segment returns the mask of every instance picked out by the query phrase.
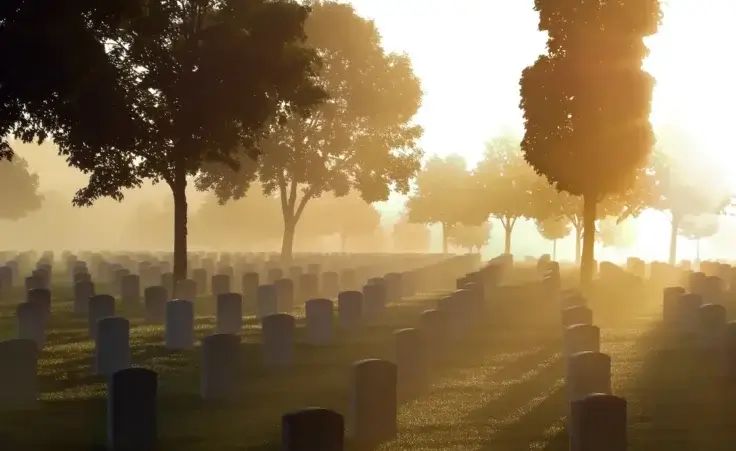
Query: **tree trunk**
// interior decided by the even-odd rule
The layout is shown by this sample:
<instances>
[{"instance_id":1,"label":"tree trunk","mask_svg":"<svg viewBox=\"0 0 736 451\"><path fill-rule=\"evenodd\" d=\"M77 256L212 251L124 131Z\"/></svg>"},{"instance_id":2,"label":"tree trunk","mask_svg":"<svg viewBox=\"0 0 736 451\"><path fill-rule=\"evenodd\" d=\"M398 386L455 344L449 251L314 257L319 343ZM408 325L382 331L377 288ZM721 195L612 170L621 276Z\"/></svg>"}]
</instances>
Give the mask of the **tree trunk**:
<instances>
[{"instance_id":1,"label":"tree trunk","mask_svg":"<svg viewBox=\"0 0 736 451\"><path fill-rule=\"evenodd\" d=\"M582 226L578 226L580 227L575 227L575 263L579 266L581 259L581 255L582 233Z\"/></svg>"},{"instance_id":2,"label":"tree trunk","mask_svg":"<svg viewBox=\"0 0 736 451\"><path fill-rule=\"evenodd\" d=\"M183 280L187 278L187 233L188 207L186 195L186 188L187 184L185 176L181 176L176 179L171 186L174 200L174 261L173 267L174 281Z\"/></svg>"},{"instance_id":3,"label":"tree trunk","mask_svg":"<svg viewBox=\"0 0 736 451\"><path fill-rule=\"evenodd\" d=\"M677 256L677 241L679 226L681 219L680 215L677 215L673 213L671 223L672 225L670 234L669 253L669 264L674 266L676 264Z\"/></svg>"},{"instance_id":4,"label":"tree trunk","mask_svg":"<svg viewBox=\"0 0 736 451\"><path fill-rule=\"evenodd\" d=\"M701 259L700 257L700 253L701 245L700 247L701 241L701 239L696 239L696 261L698 264L698 269L700 264Z\"/></svg>"},{"instance_id":5,"label":"tree trunk","mask_svg":"<svg viewBox=\"0 0 736 451\"><path fill-rule=\"evenodd\" d=\"M444 222L441 223L442 229L442 250L443 254L447 254L448 252L448 234L449 226Z\"/></svg>"},{"instance_id":6,"label":"tree trunk","mask_svg":"<svg viewBox=\"0 0 736 451\"><path fill-rule=\"evenodd\" d=\"M284 219L284 228L282 240L281 255L281 263L283 267L288 267L291 265L293 258L293 248L295 233L296 221Z\"/></svg>"},{"instance_id":7,"label":"tree trunk","mask_svg":"<svg viewBox=\"0 0 736 451\"><path fill-rule=\"evenodd\" d=\"M343 233L340 234L341 246L341 252L344 253L346 252L346 246L347 236Z\"/></svg>"},{"instance_id":8,"label":"tree trunk","mask_svg":"<svg viewBox=\"0 0 736 451\"><path fill-rule=\"evenodd\" d=\"M555 261L557 261L556 252L557 254L557 241L556 239L554 240L553 241L552 260Z\"/></svg>"},{"instance_id":9,"label":"tree trunk","mask_svg":"<svg viewBox=\"0 0 736 451\"><path fill-rule=\"evenodd\" d=\"M596 212L598 196L592 193L583 195L583 239L581 263L581 286L586 289L591 285L594 273L594 266L595 232Z\"/></svg>"}]
</instances>

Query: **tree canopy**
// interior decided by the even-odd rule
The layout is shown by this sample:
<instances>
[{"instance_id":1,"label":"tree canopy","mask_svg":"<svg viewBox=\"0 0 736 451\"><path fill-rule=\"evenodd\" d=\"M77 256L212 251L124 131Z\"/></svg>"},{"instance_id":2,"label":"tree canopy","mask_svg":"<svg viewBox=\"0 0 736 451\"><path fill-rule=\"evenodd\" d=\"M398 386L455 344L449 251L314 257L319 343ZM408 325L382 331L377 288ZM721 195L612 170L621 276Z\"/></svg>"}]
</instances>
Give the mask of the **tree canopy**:
<instances>
[{"instance_id":1,"label":"tree canopy","mask_svg":"<svg viewBox=\"0 0 736 451\"><path fill-rule=\"evenodd\" d=\"M524 159L519 144L519 140L512 136L502 136L489 141L486 145L484 157L473 172L474 183L477 191L473 198L476 204L475 210L484 218L492 217L498 220L504 228L505 236L505 253L511 253L511 238L514 226L520 218L537 218L541 213L540 208L546 207L539 196L539 190L542 186L540 178Z\"/></svg>"},{"instance_id":2,"label":"tree canopy","mask_svg":"<svg viewBox=\"0 0 736 451\"><path fill-rule=\"evenodd\" d=\"M290 261L296 227L308 203L326 192L340 197L355 189L367 203L386 200L392 189L401 193L409 192L409 183L419 170L422 151L417 145L423 129L412 122L422 100L421 86L407 55L387 52L383 47L380 35L374 22L359 16L350 4L328 1L311 2L312 12L306 25L307 43L316 49L322 60L318 84L329 94L329 100L320 105L312 115L290 114L282 124L273 127L271 136L262 142L263 154L256 165L249 165L248 170L234 171L223 165L213 165L198 181L199 189L213 189L221 199L238 198L246 193L252 180L259 179L266 193L275 193L280 197L285 228L282 249L282 260ZM240 155L247 163L248 155Z\"/></svg>"},{"instance_id":3,"label":"tree canopy","mask_svg":"<svg viewBox=\"0 0 736 451\"><path fill-rule=\"evenodd\" d=\"M185 278L187 261L187 206L186 189L189 177L197 174L204 162L217 161L236 167L235 152L242 147L254 151L257 140L264 135L265 127L298 112L303 113L324 97L324 91L315 85L313 77L318 61L316 52L304 46L304 24L310 9L289 0L271 0L206 2L188 0L182 1L146 2L145 13L127 21L124 32L106 45L126 94L136 125L126 146L91 149L62 146L61 151L68 156L71 164L90 175L89 184L77 193L75 204L86 205L103 196L122 199L122 189L139 187L144 179L167 183L172 191L174 202L174 275L177 280Z\"/></svg>"},{"instance_id":4,"label":"tree canopy","mask_svg":"<svg viewBox=\"0 0 736 451\"><path fill-rule=\"evenodd\" d=\"M338 235L340 239L340 247L342 252L346 252L351 238L361 238L372 237L380 230L381 215L372 204L365 202L356 192L352 192L342 197L336 197L332 195L325 195L314 200L312 207L305 212L298 235L306 234L327 235Z\"/></svg>"},{"instance_id":5,"label":"tree canopy","mask_svg":"<svg viewBox=\"0 0 736 451\"><path fill-rule=\"evenodd\" d=\"M475 194L470 173L467 169L465 159L458 155L451 155L446 157L440 157L436 156L429 159L417 176L415 182L416 187L414 192L408 199L405 207L411 222L427 224L439 223L442 228L442 234L443 252L447 252L452 228L459 224L477 225L482 223L489 215L480 213L473 198Z\"/></svg>"},{"instance_id":6,"label":"tree canopy","mask_svg":"<svg viewBox=\"0 0 736 451\"><path fill-rule=\"evenodd\" d=\"M18 156L14 156L11 161L5 160L0 160L0 219L11 220L17 220L36 210L40 209L43 201L43 196L38 192L39 186L39 178L37 174L31 172L26 161Z\"/></svg>"},{"instance_id":7,"label":"tree canopy","mask_svg":"<svg viewBox=\"0 0 736 451\"><path fill-rule=\"evenodd\" d=\"M552 241L563 239L570 235L572 229L570 221L564 217L550 217L542 220L536 220L535 223L538 231L543 238Z\"/></svg>"},{"instance_id":8,"label":"tree canopy","mask_svg":"<svg viewBox=\"0 0 736 451\"><path fill-rule=\"evenodd\" d=\"M393 226L391 230L391 236L393 244L393 250L396 252L429 252L431 239L430 229L423 224L411 223L406 215L402 215L398 221Z\"/></svg>"},{"instance_id":9,"label":"tree canopy","mask_svg":"<svg viewBox=\"0 0 736 451\"><path fill-rule=\"evenodd\" d=\"M486 221L480 225L455 224L449 231L449 241L453 245L467 250L471 252L475 251L480 252L483 247L489 242L492 226L490 222Z\"/></svg>"},{"instance_id":10,"label":"tree canopy","mask_svg":"<svg viewBox=\"0 0 736 451\"><path fill-rule=\"evenodd\" d=\"M521 73L521 106L524 115L525 131L522 147L526 161L560 189L584 198L584 238L581 278L584 285L592 281L594 255L596 206L603 198L629 189L633 184L638 168L644 165L654 141L653 131L649 120L654 78L642 69L642 62L649 53L643 39L657 32L661 15L660 0L573 1L535 0L535 9L539 14L539 30L547 33L547 51Z\"/></svg>"},{"instance_id":11,"label":"tree canopy","mask_svg":"<svg viewBox=\"0 0 736 451\"><path fill-rule=\"evenodd\" d=\"M718 215L708 214L697 216L688 216L682 221L679 227L679 234L684 237L690 240L698 240L711 237L718 233L719 227L719 220Z\"/></svg>"}]
</instances>

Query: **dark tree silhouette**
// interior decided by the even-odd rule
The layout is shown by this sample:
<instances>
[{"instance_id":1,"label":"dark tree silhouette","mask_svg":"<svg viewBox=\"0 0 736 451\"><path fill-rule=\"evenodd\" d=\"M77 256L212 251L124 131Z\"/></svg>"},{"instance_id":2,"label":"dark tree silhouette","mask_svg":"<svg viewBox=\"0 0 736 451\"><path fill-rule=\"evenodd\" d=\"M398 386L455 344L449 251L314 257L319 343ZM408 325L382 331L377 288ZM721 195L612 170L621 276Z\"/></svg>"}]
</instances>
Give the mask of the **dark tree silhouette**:
<instances>
[{"instance_id":1,"label":"dark tree silhouette","mask_svg":"<svg viewBox=\"0 0 736 451\"><path fill-rule=\"evenodd\" d=\"M103 43L116 40L130 19L143 14L139 0L46 2L15 0L3 0L0 4L0 68L0 159L13 156L9 140L13 136L27 142L52 138L61 148L96 149L112 145L126 145L131 141L135 125L131 118L127 93L120 81L119 72Z\"/></svg>"},{"instance_id":2,"label":"dark tree silhouette","mask_svg":"<svg viewBox=\"0 0 736 451\"><path fill-rule=\"evenodd\" d=\"M593 274L596 210L597 203L609 195L624 191L632 185L638 168L645 164L653 143L653 134L649 120L654 79L642 69L642 62L649 52L642 39L657 32L661 15L660 0L573 0L565 2L554 0L535 0L535 9L539 14L539 30L548 33L547 52L523 72L520 80L522 109L525 121L525 134L522 143L525 159L541 174L560 189L583 198L584 235L581 281L585 286L591 281Z\"/></svg>"},{"instance_id":3,"label":"dark tree silhouette","mask_svg":"<svg viewBox=\"0 0 736 451\"><path fill-rule=\"evenodd\" d=\"M176 281L187 277L187 202L186 191L189 177L197 173L204 162L216 161L236 167L234 155L239 148L254 149L266 126L275 120L282 120L294 111L304 112L323 98L324 92L313 84L312 74L317 62L316 53L304 47L304 24L310 9L288 0L269 0L204 2L196 0L146 2L146 13L129 21L123 34L107 46L133 105L138 128L132 144L124 148L104 147L91 152L76 148L62 149L69 155L70 163L90 175L89 184L77 193L74 202L78 205L89 205L97 198L108 196L118 200L123 198L122 189L139 187L144 179L166 183L172 191L174 211L174 274Z\"/></svg>"},{"instance_id":4,"label":"dark tree silhouette","mask_svg":"<svg viewBox=\"0 0 736 451\"><path fill-rule=\"evenodd\" d=\"M416 190L407 200L406 207L408 218L411 222L427 224L439 223L442 228L442 245L443 253L447 253L451 229L458 224L479 225L489 216L478 209L473 199L474 194L471 175L467 169L465 160L457 155L451 155L445 158L437 157L430 158L415 179Z\"/></svg>"},{"instance_id":5,"label":"dark tree silhouette","mask_svg":"<svg viewBox=\"0 0 736 451\"><path fill-rule=\"evenodd\" d=\"M11 220L17 220L22 218L29 213L40 208L44 197L38 193L39 182L39 178L37 174L30 172L27 162L16 155L11 161L0 161L0 219Z\"/></svg>"},{"instance_id":6,"label":"dark tree silhouette","mask_svg":"<svg viewBox=\"0 0 736 451\"><path fill-rule=\"evenodd\" d=\"M291 260L294 236L300 219L309 202L327 192L339 197L355 189L367 203L387 200L391 189L405 194L409 189L409 182L419 170L422 153L417 144L423 130L411 122L421 103L422 91L408 55L385 52L375 22L359 17L351 5L337 2L312 2L313 11L307 23L308 44L316 48L323 62L318 82L331 97L310 116L291 115L281 127L274 127L272 137L263 143L264 153L257 166L245 161L245 170L237 172L216 164L197 180L199 189L213 189L223 201L240 197L247 192L250 182L257 177L266 193L276 193L281 200L284 228L281 258L287 264Z\"/></svg>"}]
</instances>

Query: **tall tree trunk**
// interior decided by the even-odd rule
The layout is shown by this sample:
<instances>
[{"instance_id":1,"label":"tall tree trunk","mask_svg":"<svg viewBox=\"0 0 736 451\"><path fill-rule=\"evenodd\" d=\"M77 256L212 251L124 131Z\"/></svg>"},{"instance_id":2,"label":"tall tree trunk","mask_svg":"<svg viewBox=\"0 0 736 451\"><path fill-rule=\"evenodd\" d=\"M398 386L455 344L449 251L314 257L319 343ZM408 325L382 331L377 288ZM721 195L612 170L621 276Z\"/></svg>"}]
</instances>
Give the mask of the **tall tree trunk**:
<instances>
[{"instance_id":1,"label":"tall tree trunk","mask_svg":"<svg viewBox=\"0 0 736 451\"><path fill-rule=\"evenodd\" d=\"M173 273L175 282L186 279L187 277L187 231L188 209L186 194L187 183L185 174L178 174L171 185L174 201L174 256Z\"/></svg>"},{"instance_id":2,"label":"tall tree trunk","mask_svg":"<svg viewBox=\"0 0 736 451\"><path fill-rule=\"evenodd\" d=\"M582 229L582 225L575 227L575 263L580 266L581 258L581 254L582 234L583 230Z\"/></svg>"},{"instance_id":3,"label":"tall tree trunk","mask_svg":"<svg viewBox=\"0 0 736 451\"><path fill-rule=\"evenodd\" d=\"M676 265L677 255L677 240L679 227L682 217L678 214L672 213L671 224L670 238L669 247L669 265Z\"/></svg>"},{"instance_id":4,"label":"tall tree trunk","mask_svg":"<svg viewBox=\"0 0 736 451\"><path fill-rule=\"evenodd\" d=\"M583 239L581 263L581 286L586 289L591 285L594 273L595 227L598 196L593 193L583 194Z\"/></svg>"},{"instance_id":5,"label":"tall tree trunk","mask_svg":"<svg viewBox=\"0 0 736 451\"><path fill-rule=\"evenodd\" d=\"M442 250L443 254L447 254L448 252L448 243L449 239L448 235L449 227L447 223L443 222L441 223L442 231Z\"/></svg>"},{"instance_id":6,"label":"tall tree trunk","mask_svg":"<svg viewBox=\"0 0 736 451\"><path fill-rule=\"evenodd\" d=\"M702 240L698 238L697 240L696 238L696 260L698 264L698 269L700 266L700 262L701 260L700 255L701 245L700 247L701 241Z\"/></svg>"},{"instance_id":7,"label":"tall tree trunk","mask_svg":"<svg viewBox=\"0 0 736 451\"><path fill-rule=\"evenodd\" d=\"M556 258L557 250L557 239L553 240L552 261L557 261L557 256Z\"/></svg>"},{"instance_id":8,"label":"tall tree trunk","mask_svg":"<svg viewBox=\"0 0 736 451\"><path fill-rule=\"evenodd\" d=\"M346 252L346 247L347 237L345 233L340 233L341 248L341 252L344 253Z\"/></svg>"},{"instance_id":9,"label":"tall tree trunk","mask_svg":"<svg viewBox=\"0 0 736 451\"><path fill-rule=\"evenodd\" d=\"M284 218L284 228L282 240L281 253L281 261L282 267L288 267L291 265L293 258L293 248L296 225L296 221Z\"/></svg>"}]
</instances>

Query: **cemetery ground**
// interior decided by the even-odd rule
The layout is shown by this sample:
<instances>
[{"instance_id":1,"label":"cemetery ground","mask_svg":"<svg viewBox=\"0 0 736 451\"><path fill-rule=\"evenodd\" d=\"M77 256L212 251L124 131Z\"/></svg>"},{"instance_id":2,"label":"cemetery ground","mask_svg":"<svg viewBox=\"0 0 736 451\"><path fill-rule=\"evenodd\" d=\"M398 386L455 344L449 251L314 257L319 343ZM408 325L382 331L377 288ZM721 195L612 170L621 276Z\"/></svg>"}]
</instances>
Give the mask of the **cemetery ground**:
<instances>
[{"instance_id":1,"label":"cemetery ground","mask_svg":"<svg viewBox=\"0 0 736 451\"><path fill-rule=\"evenodd\" d=\"M158 411L160 450L281 450L281 416L286 412L316 405L345 413L348 405L350 364L369 357L392 359L394 351L393 330L416 326L421 312L434 307L442 293L425 293L391 306L380 321L347 334L338 334L333 345L320 347L298 344L291 369L265 369L260 365L259 326L255 317L246 318L242 333L243 382L240 397L227 403L204 402L200 396L199 348L189 351L169 351L162 346L163 327L146 325L135 319L131 320L131 347L133 364L155 370L159 375ZM454 344L432 372L431 388L414 398L403 400L399 411L399 438L378 447L382 450L430 450L497 451L528 450L561 451L569 449L565 418L568 407L563 389L562 329L557 316L548 322L507 322L503 315L488 316L462 342ZM661 326L661 288L651 287L641 299L616 299L633 294L605 292L590 299L595 322L601 329L601 351L611 356L613 393L628 401L628 436L631 450L710 451L731 449L736 439L736 430L731 423L736 402L732 386L713 376L718 370L710 367L707 355L681 342ZM48 331L48 342L39 359L40 406L36 411L0 414L0 439L8 449L39 450L81 450L106 449L106 381L92 373L94 343L88 339L86 320L73 316L71 288L54 288L54 312ZM197 340L215 331L212 310L206 301L198 300ZM0 304L0 339L13 337L14 307ZM303 316L298 313L297 343L301 341ZM135 312L122 312L123 316L136 317Z\"/></svg>"}]
</instances>

